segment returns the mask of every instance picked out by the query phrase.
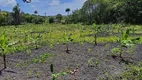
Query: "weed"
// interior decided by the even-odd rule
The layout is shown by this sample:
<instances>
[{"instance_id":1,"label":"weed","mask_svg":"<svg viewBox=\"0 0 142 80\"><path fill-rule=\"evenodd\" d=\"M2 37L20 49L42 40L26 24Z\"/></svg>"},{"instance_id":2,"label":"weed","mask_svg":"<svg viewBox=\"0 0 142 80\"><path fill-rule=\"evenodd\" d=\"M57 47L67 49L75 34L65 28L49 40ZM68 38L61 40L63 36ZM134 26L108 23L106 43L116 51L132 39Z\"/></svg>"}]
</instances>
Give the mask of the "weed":
<instances>
[{"instance_id":1,"label":"weed","mask_svg":"<svg viewBox=\"0 0 142 80\"><path fill-rule=\"evenodd\" d=\"M44 53L46 54L40 55L41 56L37 58L33 58L32 61L32 62L37 63L41 63L45 62L47 58L51 57L52 56L48 53Z\"/></svg>"},{"instance_id":2,"label":"weed","mask_svg":"<svg viewBox=\"0 0 142 80\"><path fill-rule=\"evenodd\" d=\"M55 74L54 69L54 67L52 63L50 66L50 70L52 74L52 80L57 80L59 78L57 77L63 76L68 74L65 72L60 72Z\"/></svg>"},{"instance_id":3,"label":"weed","mask_svg":"<svg viewBox=\"0 0 142 80\"><path fill-rule=\"evenodd\" d=\"M93 62L93 58L90 58L88 61L88 66L93 67L94 66Z\"/></svg>"}]
</instances>

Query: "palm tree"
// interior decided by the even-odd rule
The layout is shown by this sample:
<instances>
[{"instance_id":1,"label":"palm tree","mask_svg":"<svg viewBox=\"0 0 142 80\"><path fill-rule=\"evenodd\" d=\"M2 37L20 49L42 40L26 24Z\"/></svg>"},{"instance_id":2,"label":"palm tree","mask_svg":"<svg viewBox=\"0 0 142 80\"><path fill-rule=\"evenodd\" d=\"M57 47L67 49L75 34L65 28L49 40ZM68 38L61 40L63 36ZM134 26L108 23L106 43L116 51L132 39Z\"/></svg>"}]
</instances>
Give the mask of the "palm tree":
<instances>
[{"instance_id":1,"label":"palm tree","mask_svg":"<svg viewBox=\"0 0 142 80\"><path fill-rule=\"evenodd\" d=\"M36 11L35 9L34 14L37 15L38 13L37 9Z\"/></svg>"},{"instance_id":2,"label":"palm tree","mask_svg":"<svg viewBox=\"0 0 142 80\"><path fill-rule=\"evenodd\" d=\"M70 8L66 8L66 10L65 10L69 16Z\"/></svg>"}]
</instances>

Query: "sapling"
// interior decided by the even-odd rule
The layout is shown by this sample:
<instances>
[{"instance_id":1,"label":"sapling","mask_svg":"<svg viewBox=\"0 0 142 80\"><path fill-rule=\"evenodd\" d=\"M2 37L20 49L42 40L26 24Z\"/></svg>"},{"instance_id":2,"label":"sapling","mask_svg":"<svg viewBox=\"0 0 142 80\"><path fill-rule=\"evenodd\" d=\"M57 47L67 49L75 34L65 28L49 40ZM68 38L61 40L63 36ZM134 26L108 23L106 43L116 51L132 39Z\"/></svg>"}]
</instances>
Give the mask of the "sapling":
<instances>
[{"instance_id":1,"label":"sapling","mask_svg":"<svg viewBox=\"0 0 142 80\"><path fill-rule=\"evenodd\" d=\"M10 47L8 43L8 38L7 40L6 36L4 31L2 35L0 38L0 55L3 56L4 66L3 70L4 69L6 69L7 68L6 63L6 56L9 52L9 49Z\"/></svg>"},{"instance_id":2,"label":"sapling","mask_svg":"<svg viewBox=\"0 0 142 80\"><path fill-rule=\"evenodd\" d=\"M93 27L95 31L94 32L94 37L95 41L94 39L95 45L97 45L97 34L101 32L101 26L97 26L96 24L93 24Z\"/></svg>"},{"instance_id":3,"label":"sapling","mask_svg":"<svg viewBox=\"0 0 142 80\"><path fill-rule=\"evenodd\" d=\"M41 34L38 34L35 38L31 38L33 41L35 45L35 48L38 49L39 45L40 42L42 37Z\"/></svg>"},{"instance_id":4,"label":"sapling","mask_svg":"<svg viewBox=\"0 0 142 80\"><path fill-rule=\"evenodd\" d=\"M28 38L28 33L25 29L24 31L24 42L25 42L29 41L27 40Z\"/></svg>"},{"instance_id":5,"label":"sapling","mask_svg":"<svg viewBox=\"0 0 142 80\"><path fill-rule=\"evenodd\" d=\"M65 38L64 36L65 41L67 41L66 46L66 53L70 53L68 52L70 51L68 47L68 43L73 41L73 39L71 37L72 34L67 35L65 31L65 36L64 34Z\"/></svg>"},{"instance_id":6,"label":"sapling","mask_svg":"<svg viewBox=\"0 0 142 80\"><path fill-rule=\"evenodd\" d=\"M122 31L121 29L120 41L119 39L120 47L116 48L113 49L112 52L116 52L119 53L119 57L123 60L124 60L122 56L123 52L123 48L130 48L134 46L138 40L140 40L139 36L138 38L136 38L130 39L129 35L130 33L130 29L125 30L127 31Z\"/></svg>"}]
</instances>

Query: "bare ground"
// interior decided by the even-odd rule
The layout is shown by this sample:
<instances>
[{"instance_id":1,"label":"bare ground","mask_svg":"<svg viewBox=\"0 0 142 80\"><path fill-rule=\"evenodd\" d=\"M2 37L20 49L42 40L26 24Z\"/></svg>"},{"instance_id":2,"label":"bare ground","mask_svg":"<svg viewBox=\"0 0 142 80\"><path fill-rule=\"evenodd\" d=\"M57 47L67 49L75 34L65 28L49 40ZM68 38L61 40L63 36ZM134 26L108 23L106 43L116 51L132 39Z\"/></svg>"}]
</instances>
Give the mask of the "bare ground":
<instances>
[{"instance_id":1,"label":"bare ground","mask_svg":"<svg viewBox=\"0 0 142 80\"><path fill-rule=\"evenodd\" d=\"M119 78L119 74L120 74L126 70L127 70L126 66L127 64L126 63L121 61L120 58L115 58L115 59L110 56L110 52L112 48L118 46L118 44L116 43L102 43L96 46L93 46L95 45L88 43L84 43L86 44L82 45L78 43L73 43L69 44L70 53L66 53L66 46L65 44L61 44L55 45L51 49L47 46L43 46L37 50L33 48L29 54L26 54L26 51L18 52L14 54L10 55L7 56L7 69L3 70L0 76L0 80L51 80L50 63L52 61L54 65L55 73L64 72L68 72L68 74L64 76L61 76L57 79L62 80L96 80L100 78L101 78L104 80L108 77L107 75L108 73L109 77L115 77L115 80L122 80ZM122 55L125 57L124 59L129 61L135 64L142 60L142 52L141 54L142 45L136 45L134 53L131 55ZM41 55L45 53L49 53L53 56L51 60L51 58L47 58L46 62L42 63L32 63L31 61L32 59ZM0 56L0 64L3 64L2 58ZM2 69L3 65L0 65L0 69Z\"/></svg>"}]
</instances>

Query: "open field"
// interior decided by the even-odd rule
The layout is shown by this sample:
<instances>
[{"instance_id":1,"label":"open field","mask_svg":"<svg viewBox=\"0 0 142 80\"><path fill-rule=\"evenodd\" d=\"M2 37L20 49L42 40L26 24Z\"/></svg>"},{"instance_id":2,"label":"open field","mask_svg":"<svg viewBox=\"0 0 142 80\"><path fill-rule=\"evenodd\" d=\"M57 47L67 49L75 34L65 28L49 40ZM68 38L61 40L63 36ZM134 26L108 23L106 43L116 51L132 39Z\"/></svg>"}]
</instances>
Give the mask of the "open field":
<instances>
[{"instance_id":1,"label":"open field","mask_svg":"<svg viewBox=\"0 0 142 80\"><path fill-rule=\"evenodd\" d=\"M25 25L21 25L16 27L14 26L1 26L0 29L0 35L2 35L4 31L8 41L8 43L12 44L12 46L8 53L6 58L7 60L7 68L1 72L0 76L0 80L52 80L52 77L56 75L58 79L59 80L122 80L122 77L120 77L125 71L129 70L129 69L128 65L132 65L133 64L137 65L142 59L142 55L141 51L142 45L141 46L142 40L142 26L140 25L124 25L121 28L122 24L100 25L99 26L103 27L101 32L97 34L97 44L99 45L95 45L94 40L95 40L94 36L94 32L95 30L92 25L70 24L65 25L59 24L45 24L37 25L31 24L27 24ZM127 29L131 29L130 35L130 39L133 38L140 37L140 39L133 48L133 54L127 54L130 52L127 52L127 48L124 48L123 57L126 60L121 60L121 58L117 56L115 58L111 55L113 47L114 48L120 46L119 42L120 38L120 32L122 31L126 31ZM51 71L51 64L55 65L54 66L54 75ZM1 56L0 59L0 64L4 64ZM0 69L2 69L4 65L0 65ZM59 74L57 73L65 73L63 74L57 75ZM69 49L68 51L67 53L67 49ZM138 78L135 80L139 80Z\"/></svg>"}]
</instances>

